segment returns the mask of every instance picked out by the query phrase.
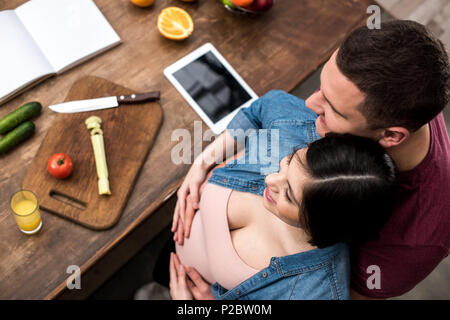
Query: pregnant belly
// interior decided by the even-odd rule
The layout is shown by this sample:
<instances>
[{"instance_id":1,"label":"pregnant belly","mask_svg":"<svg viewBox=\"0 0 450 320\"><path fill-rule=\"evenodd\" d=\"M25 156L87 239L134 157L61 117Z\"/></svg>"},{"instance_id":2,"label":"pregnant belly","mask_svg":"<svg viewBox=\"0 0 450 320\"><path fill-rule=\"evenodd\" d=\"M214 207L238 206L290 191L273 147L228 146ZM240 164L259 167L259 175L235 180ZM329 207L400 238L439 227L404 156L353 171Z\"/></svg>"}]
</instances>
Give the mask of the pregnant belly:
<instances>
[{"instance_id":1,"label":"pregnant belly","mask_svg":"<svg viewBox=\"0 0 450 320\"><path fill-rule=\"evenodd\" d=\"M190 237L184 239L184 243L181 247L177 242L175 246L177 254L182 264L186 266L190 266L195 268L202 276L206 281L212 284L216 282L216 281L211 274L209 266L208 258L205 239L203 229L203 222L198 211L194 216L193 222L192 223Z\"/></svg>"},{"instance_id":2,"label":"pregnant belly","mask_svg":"<svg viewBox=\"0 0 450 320\"><path fill-rule=\"evenodd\" d=\"M200 203L200 208L194 216L191 228L190 238L185 240L183 246L176 245L176 252L179 257L182 264L186 266L192 266L202 275L205 280L211 284L217 282L226 289L231 289L258 272L258 270L251 268L242 261L234 249L227 219L227 205L232 190L208 183L203 191Z\"/></svg>"}]
</instances>

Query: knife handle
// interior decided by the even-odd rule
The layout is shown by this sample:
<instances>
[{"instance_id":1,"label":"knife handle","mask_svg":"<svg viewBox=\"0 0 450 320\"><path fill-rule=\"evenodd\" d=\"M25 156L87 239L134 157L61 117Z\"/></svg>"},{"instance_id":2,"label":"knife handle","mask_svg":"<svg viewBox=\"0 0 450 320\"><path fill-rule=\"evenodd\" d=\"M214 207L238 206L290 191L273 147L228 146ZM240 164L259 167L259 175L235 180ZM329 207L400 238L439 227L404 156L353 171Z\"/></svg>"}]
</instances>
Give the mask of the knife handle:
<instances>
[{"instance_id":1,"label":"knife handle","mask_svg":"<svg viewBox=\"0 0 450 320\"><path fill-rule=\"evenodd\" d=\"M158 91L154 91L156 92L151 92L135 94L124 96L117 96L117 101L118 99L119 104L130 104L143 102L159 100L160 96L160 92Z\"/></svg>"}]
</instances>

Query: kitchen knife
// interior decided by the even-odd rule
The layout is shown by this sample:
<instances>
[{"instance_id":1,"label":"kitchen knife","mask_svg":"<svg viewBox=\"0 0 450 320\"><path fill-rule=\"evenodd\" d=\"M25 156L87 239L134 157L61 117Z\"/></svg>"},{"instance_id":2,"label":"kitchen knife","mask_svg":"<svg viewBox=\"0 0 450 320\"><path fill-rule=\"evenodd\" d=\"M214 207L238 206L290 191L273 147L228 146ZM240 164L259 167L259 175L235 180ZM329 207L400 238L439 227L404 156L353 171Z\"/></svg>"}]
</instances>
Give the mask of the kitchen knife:
<instances>
[{"instance_id":1,"label":"kitchen knife","mask_svg":"<svg viewBox=\"0 0 450 320\"><path fill-rule=\"evenodd\" d=\"M154 92L116 96L92 99L83 100L79 100L62 103L49 106L50 109L56 112L63 113L73 113L84 112L103 109L109 108L116 107L123 104L132 104L153 101L160 99L160 94L159 90Z\"/></svg>"}]
</instances>

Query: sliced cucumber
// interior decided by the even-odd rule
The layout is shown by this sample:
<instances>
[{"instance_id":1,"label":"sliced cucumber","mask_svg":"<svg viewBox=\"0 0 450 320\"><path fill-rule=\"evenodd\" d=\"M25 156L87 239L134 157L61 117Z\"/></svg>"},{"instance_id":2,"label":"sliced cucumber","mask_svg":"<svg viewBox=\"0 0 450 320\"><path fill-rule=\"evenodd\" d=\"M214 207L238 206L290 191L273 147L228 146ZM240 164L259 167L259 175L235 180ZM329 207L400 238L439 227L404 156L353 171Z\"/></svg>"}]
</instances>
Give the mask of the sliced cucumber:
<instances>
[{"instance_id":1,"label":"sliced cucumber","mask_svg":"<svg viewBox=\"0 0 450 320\"><path fill-rule=\"evenodd\" d=\"M22 142L28 138L35 132L35 126L32 122L28 121L23 123L11 131L6 135L0 139L0 154L6 153Z\"/></svg>"},{"instance_id":2,"label":"sliced cucumber","mask_svg":"<svg viewBox=\"0 0 450 320\"><path fill-rule=\"evenodd\" d=\"M15 128L20 124L36 116L40 113L42 109L42 105L38 102L30 102L23 105L10 113L4 117L0 121L0 134L4 134L10 131Z\"/></svg>"}]
</instances>

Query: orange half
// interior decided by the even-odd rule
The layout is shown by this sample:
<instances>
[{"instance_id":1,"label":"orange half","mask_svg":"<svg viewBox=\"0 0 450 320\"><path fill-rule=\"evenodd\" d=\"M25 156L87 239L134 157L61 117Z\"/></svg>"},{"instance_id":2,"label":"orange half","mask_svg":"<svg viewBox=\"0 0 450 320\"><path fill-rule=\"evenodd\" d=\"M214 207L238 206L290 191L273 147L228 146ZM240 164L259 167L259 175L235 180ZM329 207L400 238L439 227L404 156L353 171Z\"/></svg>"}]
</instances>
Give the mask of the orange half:
<instances>
[{"instance_id":1,"label":"orange half","mask_svg":"<svg viewBox=\"0 0 450 320\"><path fill-rule=\"evenodd\" d=\"M185 39L190 36L194 29L194 24L192 19L190 15L184 10L180 8L176 7L169 7L162 10L158 17L157 22L157 27L160 33L165 37L169 39L176 40L181 40Z\"/></svg>"}]
</instances>

